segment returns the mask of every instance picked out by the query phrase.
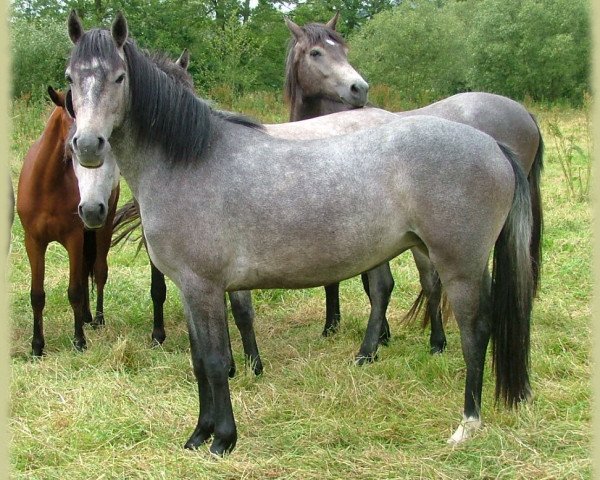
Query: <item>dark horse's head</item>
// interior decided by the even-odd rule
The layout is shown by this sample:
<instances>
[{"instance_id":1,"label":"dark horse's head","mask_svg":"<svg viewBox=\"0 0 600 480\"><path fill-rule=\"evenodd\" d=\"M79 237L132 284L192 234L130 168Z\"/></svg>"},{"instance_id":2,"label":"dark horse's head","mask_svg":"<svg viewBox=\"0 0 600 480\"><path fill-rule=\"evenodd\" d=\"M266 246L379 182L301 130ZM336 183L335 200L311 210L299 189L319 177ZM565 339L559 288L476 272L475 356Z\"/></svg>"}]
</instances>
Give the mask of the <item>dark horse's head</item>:
<instances>
[{"instance_id":1,"label":"dark horse's head","mask_svg":"<svg viewBox=\"0 0 600 480\"><path fill-rule=\"evenodd\" d=\"M286 81L285 92L287 99L293 103L295 98L300 95L305 98L323 98L347 104L357 108L366 105L369 85L348 62L347 53L347 46L343 38L334 30L339 17L337 13L327 24L311 23L301 27L287 18L286 23L292 34L292 38L288 47L288 52L286 64Z\"/></svg>"}]
</instances>

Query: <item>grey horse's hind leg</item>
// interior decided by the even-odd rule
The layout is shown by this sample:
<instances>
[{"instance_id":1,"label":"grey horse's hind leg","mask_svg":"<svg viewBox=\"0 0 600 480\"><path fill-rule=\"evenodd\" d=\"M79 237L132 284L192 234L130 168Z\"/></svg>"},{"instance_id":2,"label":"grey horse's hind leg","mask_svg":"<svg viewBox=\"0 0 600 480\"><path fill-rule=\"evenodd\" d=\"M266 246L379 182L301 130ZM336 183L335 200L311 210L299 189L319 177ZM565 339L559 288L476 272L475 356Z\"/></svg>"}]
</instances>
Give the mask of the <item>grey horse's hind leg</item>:
<instances>
[{"instance_id":1,"label":"grey horse's hind leg","mask_svg":"<svg viewBox=\"0 0 600 480\"><path fill-rule=\"evenodd\" d=\"M238 291L236 292L229 292L229 297L233 316L237 327L240 333L246 359L249 361L255 375L260 375L264 369L260 358L253 325L255 315L252 303L251 295L251 291Z\"/></svg>"},{"instance_id":2,"label":"grey horse's hind leg","mask_svg":"<svg viewBox=\"0 0 600 480\"><path fill-rule=\"evenodd\" d=\"M466 376L464 398L463 420L448 442L453 444L462 442L470 436L472 432L480 427L481 421L480 413L481 409L482 387L486 353L491 333L491 300L490 291L491 281L489 273L486 268L483 275L479 280L474 278L468 279L455 280L458 276L451 280L445 287L459 327L462 351L466 366Z\"/></svg>"},{"instance_id":3,"label":"grey horse's hind leg","mask_svg":"<svg viewBox=\"0 0 600 480\"><path fill-rule=\"evenodd\" d=\"M334 283L324 287L326 296L326 319L324 328L322 335L326 337L337 332L339 328L340 319L341 315L340 311L339 292L339 283Z\"/></svg>"},{"instance_id":4,"label":"grey horse's hind leg","mask_svg":"<svg viewBox=\"0 0 600 480\"><path fill-rule=\"evenodd\" d=\"M164 275L154 264L150 259L151 273L151 287L150 291L153 305L153 329L151 337L153 342L158 345L162 344L166 338L166 334L164 326L164 305L166 298L166 284Z\"/></svg>"},{"instance_id":5,"label":"grey horse's hind leg","mask_svg":"<svg viewBox=\"0 0 600 480\"><path fill-rule=\"evenodd\" d=\"M441 303L441 295L442 287L437 273L427 255L417 248L412 248L411 250L419 273L420 283L427 300L426 305L427 310L426 317L429 321L431 327L430 340L430 353L434 354L443 352L447 344L442 320Z\"/></svg>"},{"instance_id":6,"label":"grey horse's hind leg","mask_svg":"<svg viewBox=\"0 0 600 480\"><path fill-rule=\"evenodd\" d=\"M367 272L369 289L369 295L371 302L371 311L364 339L355 361L360 365L376 359L377 352L386 311L394 284L389 265L387 262Z\"/></svg>"},{"instance_id":7,"label":"grey horse's hind leg","mask_svg":"<svg viewBox=\"0 0 600 480\"><path fill-rule=\"evenodd\" d=\"M391 332L387 318L385 316L385 311L381 330L379 340L379 344L387 346L391 337ZM363 273L361 276L363 287L368 297L371 303L371 298L369 288L369 282L367 273ZM391 283L393 290L394 281L390 270L389 273L389 278L386 280ZM391 297L391 289L389 294ZM388 302L389 304L389 297Z\"/></svg>"}]
</instances>

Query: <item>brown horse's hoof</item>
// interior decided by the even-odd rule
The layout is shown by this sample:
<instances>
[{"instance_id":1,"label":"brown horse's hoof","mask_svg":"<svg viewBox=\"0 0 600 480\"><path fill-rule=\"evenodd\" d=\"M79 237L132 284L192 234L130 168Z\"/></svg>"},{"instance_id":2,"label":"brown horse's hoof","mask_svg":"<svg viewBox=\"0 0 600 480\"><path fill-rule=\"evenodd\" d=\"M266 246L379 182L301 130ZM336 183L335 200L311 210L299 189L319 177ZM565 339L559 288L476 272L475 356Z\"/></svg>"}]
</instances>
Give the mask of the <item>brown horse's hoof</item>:
<instances>
[{"instance_id":1,"label":"brown horse's hoof","mask_svg":"<svg viewBox=\"0 0 600 480\"><path fill-rule=\"evenodd\" d=\"M76 350L80 352L84 352L87 348L87 344L85 339L79 340L75 339L74 341L73 339L73 345Z\"/></svg>"}]
</instances>

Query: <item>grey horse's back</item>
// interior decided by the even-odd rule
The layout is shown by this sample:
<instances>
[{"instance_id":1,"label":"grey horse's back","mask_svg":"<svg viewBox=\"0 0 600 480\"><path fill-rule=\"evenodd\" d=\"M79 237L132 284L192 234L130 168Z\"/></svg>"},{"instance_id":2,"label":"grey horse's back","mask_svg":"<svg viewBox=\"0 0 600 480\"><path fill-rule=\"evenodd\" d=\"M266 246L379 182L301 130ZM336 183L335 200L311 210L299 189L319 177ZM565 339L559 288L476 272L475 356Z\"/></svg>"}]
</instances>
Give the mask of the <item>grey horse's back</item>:
<instances>
[{"instance_id":1,"label":"grey horse's back","mask_svg":"<svg viewBox=\"0 0 600 480\"><path fill-rule=\"evenodd\" d=\"M527 173L531 169L539 144L539 132L535 121L525 107L516 101L500 95L482 92L467 92L452 96L422 108L404 112L395 112L399 116L422 115L432 115L471 126L486 133L491 136L498 142L507 145L517 156L521 166Z\"/></svg>"}]
</instances>

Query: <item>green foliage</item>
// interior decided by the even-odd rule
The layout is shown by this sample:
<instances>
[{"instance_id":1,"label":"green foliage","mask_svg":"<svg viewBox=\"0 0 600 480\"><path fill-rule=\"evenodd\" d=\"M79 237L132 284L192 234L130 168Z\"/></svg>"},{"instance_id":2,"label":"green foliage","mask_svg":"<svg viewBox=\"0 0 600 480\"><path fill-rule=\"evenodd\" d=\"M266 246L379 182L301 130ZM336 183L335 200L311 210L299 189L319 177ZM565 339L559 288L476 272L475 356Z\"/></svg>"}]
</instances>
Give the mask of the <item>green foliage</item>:
<instances>
[{"instance_id":1,"label":"green foliage","mask_svg":"<svg viewBox=\"0 0 600 480\"><path fill-rule=\"evenodd\" d=\"M261 90L281 91L283 82L286 45L290 37L282 17L287 14L298 24L328 21L337 10L341 15L336 29L349 40L351 62L364 74L371 85L382 85L381 94L388 88L400 95L402 105L409 109L466 90L481 90L502 94L518 100L529 98L537 101L581 103L585 93L589 91L590 52L589 7L586 0L371 0L280 1L261 0L255 5L248 0L80 0L16 0L12 5L14 95L40 95L48 82L61 87L64 65L69 46L65 23L69 11L74 7L82 18L85 27L108 27L119 9L126 14L132 35L141 47L163 51L175 58L187 47L191 53L190 71L201 93L211 91L219 87L235 96ZM375 104L381 101L372 95Z\"/></svg>"},{"instance_id":2,"label":"green foliage","mask_svg":"<svg viewBox=\"0 0 600 480\"><path fill-rule=\"evenodd\" d=\"M257 71L250 67L260 59L263 41L253 36L248 26L238 22L237 18L233 16L223 24L223 29L209 30L202 37L200 42L192 44L191 49L195 67L199 73L193 75L197 91L206 91L219 86L230 90L235 95L239 95L251 89L257 81Z\"/></svg>"},{"instance_id":3,"label":"green foliage","mask_svg":"<svg viewBox=\"0 0 600 480\"><path fill-rule=\"evenodd\" d=\"M484 0L478 3L472 21L473 28L468 38L468 50L472 63L467 76L470 88L490 91L519 99L529 96L536 100L550 100L567 99L580 104L584 94L589 88L588 78L590 65L589 8L586 0L550 0L542 2L535 0Z\"/></svg>"},{"instance_id":4,"label":"green foliage","mask_svg":"<svg viewBox=\"0 0 600 480\"><path fill-rule=\"evenodd\" d=\"M65 32L65 24L50 20L38 21L28 21L16 18L11 24L12 83L14 97L26 96L38 99L47 96L47 86L51 85L56 88L64 86L64 71L70 50L71 44Z\"/></svg>"},{"instance_id":5,"label":"green foliage","mask_svg":"<svg viewBox=\"0 0 600 480\"><path fill-rule=\"evenodd\" d=\"M366 76L370 83L391 85L401 92L404 99L422 104L427 103L464 89L464 81L466 70L466 59L464 53L464 37L461 24L452 9L438 6L427 0L417 0L413 2L405 2L392 10L378 14L357 33L350 38L350 59Z\"/></svg>"},{"instance_id":6,"label":"green foliage","mask_svg":"<svg viewBox=\"0 0 600 480\"><path fill-rule=\"evenodd\" d=\"M588 112L584 122L567 130L562 125L561 119L556 115L546 120L546 128L551 133L550 140L554 147L552 154L548 156L550 161L558 163L562 172L563 184L566 188L567 194L570 200L580 202L589 200L591 177L592 154L591 149L592 144L591 133L591 120ZM590 100L586 96L586 111L589 112Z\"/></svg>"}]
</instances>

